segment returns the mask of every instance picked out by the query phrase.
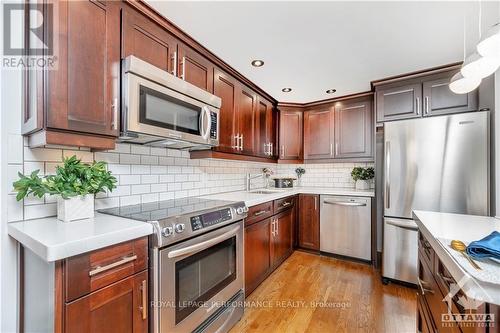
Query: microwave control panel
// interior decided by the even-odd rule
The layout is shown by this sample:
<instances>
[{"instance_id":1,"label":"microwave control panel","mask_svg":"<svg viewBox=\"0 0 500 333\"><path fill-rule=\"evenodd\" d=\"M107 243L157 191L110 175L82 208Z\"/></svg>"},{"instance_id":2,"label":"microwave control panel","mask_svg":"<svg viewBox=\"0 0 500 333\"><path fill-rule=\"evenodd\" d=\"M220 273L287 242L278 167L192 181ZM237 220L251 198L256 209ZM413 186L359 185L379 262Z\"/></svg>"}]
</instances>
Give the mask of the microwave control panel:
<instances>
[{"instance_id":1,"label":"microwave control panel","mask_svg":"<svg viewBox=\"0 0 500 333\"><path fill-rule=\"evenodd\" d=\"M219 139L217 137L217 131L218 133L217 126L217 114L214 112L210 112L211 129L210 132L210 138L215 140Z\"/></svg>"},{"instance_id":2,"label":"microwave control panel","mask_svg":"<svg viewBox=\"0 0 500 333\"><path fill-rule=\"evenodd\" d=\"M191 226L193 231L194 231L217 224L222 222L227 221L232 219L231 208L227 208L225 209L219 210L191 217Z\"/></svg>"}]
</instances>

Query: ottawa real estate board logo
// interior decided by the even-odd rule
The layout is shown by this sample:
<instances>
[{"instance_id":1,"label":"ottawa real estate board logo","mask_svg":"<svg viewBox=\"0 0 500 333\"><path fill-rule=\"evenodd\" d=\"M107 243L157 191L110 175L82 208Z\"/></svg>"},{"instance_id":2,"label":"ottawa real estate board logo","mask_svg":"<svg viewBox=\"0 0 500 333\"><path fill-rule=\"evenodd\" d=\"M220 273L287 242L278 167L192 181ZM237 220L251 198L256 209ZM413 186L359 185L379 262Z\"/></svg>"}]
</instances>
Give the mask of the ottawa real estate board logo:
<instances>
[{"instance_id":1,"label":"ottawa real estate board logo","mask_svg":"<svg viewBox=\"0 0 500 333\"><path fill-rule=\"evenodd\" d=\"M450 283L448 294L441 300L447 304L447 313L441 313L441 323L443 327L453 327L472 328L477 327L481 328L488 327L494 327L495 323L495 313L487 313L485 303L491 302L491 297L474 279L470 279L468 276L464 276L458 283ZM462 290L475 290L475 298L466 297Z\"/></svg>"},{"instance_id":2,"label":"ottawa real estate board logo","mask_svg":"<svg viewBox=\"0 0 500 333\"><path fill-rule=\"evenodd\" d=\"M2 67L5 69L38 69L43 68L54 69L57 62L57 58L55 52L53 39L54 33L53 4L49 3L3 3L3 44Z\"/></svg>"}]
</instances>

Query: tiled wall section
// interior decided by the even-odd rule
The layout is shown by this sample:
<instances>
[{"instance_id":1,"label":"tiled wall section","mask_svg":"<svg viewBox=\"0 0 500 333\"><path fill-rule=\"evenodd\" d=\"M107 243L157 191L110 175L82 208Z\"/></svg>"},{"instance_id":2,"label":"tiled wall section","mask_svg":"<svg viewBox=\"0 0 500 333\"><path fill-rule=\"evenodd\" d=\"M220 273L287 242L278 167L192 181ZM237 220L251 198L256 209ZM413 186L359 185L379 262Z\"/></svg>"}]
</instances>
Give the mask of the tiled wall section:
<instances>
[{"instance_id":1,"label":"tiled wall section","mask_svg":"<svg viewBox=\"0 0 500 333\"><path fill-rule=\"evenodd\" d=\"M265 167L271 168L276 175L294 175L294 169L299 165L278 165L274 164L219 160L190 160L188 152L183 151L126 144L117 144L116 150L105 152L91 152L83 148L57 147L29 149L24 140L24 147L16 151L18 161L9 165L9 182L16 181L18 171L27 174L39 169L41 174L50 174L55 172L55 167L60 164L63 157L76 155L84 161L102 160L107 162L110 169L118 180L117 188L113 192L98 194L96 198L96 209L155 201L233 191L244 189L245 177L247 173L258 174ZM301 165L307 170L303 178L302 186L312 186L352 188L354 184L350 178L350 172L354 164L339 163L327 164ZM56 197L47 196L41 199L32 197L26 199L22 202L16 202L15 193L11 192L9 196L8 217L10 221L37 218L56 215ZM253 187L264 187L264 179L255 179L252 183ZM19 141L12 144L19 147Z\"/></svg>"}]
</instances>

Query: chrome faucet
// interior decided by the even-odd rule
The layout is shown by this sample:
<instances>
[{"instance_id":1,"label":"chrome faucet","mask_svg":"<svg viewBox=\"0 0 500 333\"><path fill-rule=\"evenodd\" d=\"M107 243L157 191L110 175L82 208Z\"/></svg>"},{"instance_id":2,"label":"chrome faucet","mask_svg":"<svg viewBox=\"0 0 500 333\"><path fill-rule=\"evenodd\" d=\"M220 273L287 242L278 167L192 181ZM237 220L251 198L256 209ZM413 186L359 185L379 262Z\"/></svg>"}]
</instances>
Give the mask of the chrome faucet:
<instances>
[{"instance_id":1,"label":"chrome faucet","mask_svg":"<svg viewBox=\"0 0 500 333\"><path fill-rule=\"evenodd\" d=\"M263 177L264 176L263 172L262 174L253 175L253 177L249 172L246 176L246 180L245 187L246 191L250 191L251 187L251 180L259 177Z\"/></svg>"}]
</instances>

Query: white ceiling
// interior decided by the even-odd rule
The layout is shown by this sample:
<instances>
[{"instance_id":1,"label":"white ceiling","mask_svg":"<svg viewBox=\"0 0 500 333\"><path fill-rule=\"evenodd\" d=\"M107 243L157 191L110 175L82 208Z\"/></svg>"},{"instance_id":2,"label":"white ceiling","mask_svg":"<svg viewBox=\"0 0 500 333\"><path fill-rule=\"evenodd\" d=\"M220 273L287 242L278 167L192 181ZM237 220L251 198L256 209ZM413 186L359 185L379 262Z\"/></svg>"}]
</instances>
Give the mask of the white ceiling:
<instances>
[{"instance_id":1,"label":"white ceiling","mask_svg":"<svg viewBox=\"0 0 500 333\"><path fill-rule=\"evenodd\" d=\"M249 2L187 2L147 0L149 4L207 48L279 101L307 102L370 90L370 81L409 72L460 61L463 57L463 25L465 12L468 50L472 51L478 39L478 14L479 2L278 2L253 1ZM483 32L498 19L499 2L483 2ZM263 59L266 65L256 69L250 65L252 59ZM290 93L284 93L280 90L286 86L294 90ZM337 93L330 95L324 92L331 88L337 89Z\"/></svg>"}]
</instances>

